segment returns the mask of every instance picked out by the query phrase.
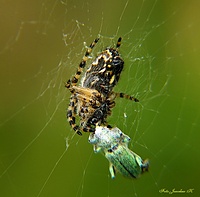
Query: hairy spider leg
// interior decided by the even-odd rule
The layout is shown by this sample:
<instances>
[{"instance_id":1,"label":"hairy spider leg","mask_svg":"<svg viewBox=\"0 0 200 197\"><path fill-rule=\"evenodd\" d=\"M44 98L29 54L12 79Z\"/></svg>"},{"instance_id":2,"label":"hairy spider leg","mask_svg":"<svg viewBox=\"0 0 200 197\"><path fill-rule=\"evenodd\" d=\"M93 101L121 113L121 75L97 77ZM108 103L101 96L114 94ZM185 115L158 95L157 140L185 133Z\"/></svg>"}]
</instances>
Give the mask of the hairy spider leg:
<instances>
[{"instance_id":1,"label":"hairy spider leg","mask_svg":"<svg viewBox=\"0 0 200 197\"><path fill-rule=\"evenodd\" d=\"M116 49L118 49L120 47L122 38L120 37L119 37L116 45Z\"/></svg>"},{"instance_id":2,"label":"hairy spider leg","mask_svg":"<svg viewBox=\"0 0 200 197\"><path fill-rule=\"evenodd\" d=\"M119 98L123 98L137 102L138 102L140 101L136 98L127 94L123 93L114 93L117 99L117 96Z\"/></svg>"},{"instance_id":3,"label":"hairy spider leg","mask_svg":"<svg viewBox=\"0 0 200 197\"><path fill-rule=\"evenodd\" d=\"M83 135L82 134L79 130L80 130L79 126L75 123L75 119L76 107L77 99L74 95L72 96L71 96L69 105L68 109L67 114L68 121L73 130L79 135Z\"/></svg>"},{"instance_id":4,"label":"hairy spider leg","mask_svg":"<svg viewBox=\"0 0 200 197\"><path fill-rule=\"evenodd\" d=\"M99 40L99 38L96 38L90 45L87 49L83 58L82 57L82 61L80 63L76 73L72 79L72 80L69 79L65 85L65 87L69 89L72 86L76 86L79 78L80 78L80 76L85 66L88 59L88 56L91 54L92 50L96 44Z\"/></svg>"}]
</instances>

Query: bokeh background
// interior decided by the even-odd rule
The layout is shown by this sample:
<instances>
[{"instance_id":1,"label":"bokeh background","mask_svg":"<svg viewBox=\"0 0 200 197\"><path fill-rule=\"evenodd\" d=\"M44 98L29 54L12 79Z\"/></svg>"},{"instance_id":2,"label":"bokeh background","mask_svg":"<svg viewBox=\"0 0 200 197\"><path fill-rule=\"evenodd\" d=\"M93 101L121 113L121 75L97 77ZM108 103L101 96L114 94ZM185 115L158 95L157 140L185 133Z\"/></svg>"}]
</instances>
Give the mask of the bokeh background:
<instances>
[{"instance_id":1,"label":"bokeh background","mask_svg":"<svg viewBox=\"0 0 200 197\"><path fill-rule=\"evenodd\" d=\"M1 29L0 44L0 90L1 94L0 101L0 196L7 197L15 197L88 196L160 196L167 195L173 190L184 196L199 196L200 134L200 117L200 93L199 89L200 77L199 55L200 43L200 16L199 11L200 5L198 1L134 1L130 0L120 1L94 1L90 0L78 1L52 1L48 0L38 1L31 1L17 0L15 1L1 1L0 12L0 25ZM122 100L118 100L109 122L119 127L125 133L131 137L130 148L144 158L150 158L150 170L137 180L126 179L117 173L116 180L111 180L108 169L108 161L100 154L94 154L92 147L88 142L88 133L82 136L74 135L66 119L66 111L69 101L69 92L64 88L64 84L74 73L83 55L86 48L99 34L101 39L94 50L94 56L106 46L114 46L119 36L123 37L120 52L125 62L125 68L122 74L120 81L115 90L133 94L141 100L138 104Z\"/></svg>"}]
</instances>

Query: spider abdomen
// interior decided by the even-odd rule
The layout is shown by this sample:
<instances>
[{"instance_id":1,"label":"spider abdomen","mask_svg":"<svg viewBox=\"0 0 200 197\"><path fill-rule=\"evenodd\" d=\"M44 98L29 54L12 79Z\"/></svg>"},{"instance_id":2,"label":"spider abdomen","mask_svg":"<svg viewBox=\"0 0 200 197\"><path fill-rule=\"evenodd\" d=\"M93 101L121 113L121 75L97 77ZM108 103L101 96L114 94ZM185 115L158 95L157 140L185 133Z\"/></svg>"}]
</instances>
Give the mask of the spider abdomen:
<instances>
[{"instance_id":1,"label":"spider abdomen","mask_svg":"<svg viewBox=\"0 0 200 197\"><path fill-rule=\"evenodd\" d=\"M93 62L86 72L84 77L82 81L82 87L88 87L92 89L94 89L106 96L111 92L118 81L121 73L123 69L124 63L117 50L118 49L108 48L97 56L97 58Z\"/></svg>"}]
</instances>

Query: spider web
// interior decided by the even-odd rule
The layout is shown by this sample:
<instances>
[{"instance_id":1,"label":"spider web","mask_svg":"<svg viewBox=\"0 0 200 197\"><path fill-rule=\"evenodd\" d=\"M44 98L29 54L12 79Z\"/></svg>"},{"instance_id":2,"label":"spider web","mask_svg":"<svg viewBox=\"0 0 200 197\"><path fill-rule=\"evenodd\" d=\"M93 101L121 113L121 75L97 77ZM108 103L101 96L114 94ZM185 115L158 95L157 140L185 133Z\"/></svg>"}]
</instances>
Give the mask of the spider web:
<instances>
[{"instance_id":1,"label":"spider web","mask_svg":"<svg viewBox=\"0 0 200 197\"><path fill-rule=\"evenodd\" d=\"M194 1L140 1L127 0L118 2L114 1L56 1L52 2L47 0L28 2L18 0L14 2L2 2L1 7L1 21L2 31L0 52L1 64L1 87L0 158L0 194L5 197L12 196L33 196L37 197L48 196L156 196L181 193L196 196L200 195L198 180L200 174L197 167L200 163L199 146L199 93L198 88L200 71L198 65L199 41L199 18L198 3ZM144 159L149 158L150 162L149 172L144 174L137 180L127 180L117 173L116 180L111 180L108 168L108 161L100 154L94 154L92 146L88 142L87 132L81 137L74 133L67 122L66 113L70 95L64 84L75 72L87 47L98 35L100 40L93 50L90 61L107 46L115 46L119 36L123 37L120 52L125 62L125 67L115 91L122 92L132 95L139 99L139 103L118 99L112 115L109 119L109 123L118 127L125 133L131 137L130 148Z\"/></svg>"}]
</instances>

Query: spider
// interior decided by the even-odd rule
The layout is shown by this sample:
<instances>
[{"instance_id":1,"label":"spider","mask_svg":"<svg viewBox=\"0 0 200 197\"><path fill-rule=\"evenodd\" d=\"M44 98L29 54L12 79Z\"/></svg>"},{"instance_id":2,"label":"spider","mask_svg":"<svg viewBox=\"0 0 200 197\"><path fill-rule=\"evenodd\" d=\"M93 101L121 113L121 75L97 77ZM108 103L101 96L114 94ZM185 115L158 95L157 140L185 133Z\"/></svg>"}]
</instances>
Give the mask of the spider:
<instances>
[{"instance_id":1,"label":"spider","mask_svg":"<svg viewBox=\"0 0 200 197\"><path fill-rule=\"evenodd\" d=\"M82 135L81 131L88 132L95 132L96 125L108 125L106 120L107 116L111 115L111 110L115 105L115 101L114 101L116 97L124 98L138 102L139 100L132 96L122 93L117 93L113 91L114 86L116 85L120 77L120 75L123 69L124 63L123 59L120 56L118 50L121 44L121 37L117 40L116 48L107 48L99 54L86 71L83 77L79 86L77 85L80 77L86 65L87 60L88 60L92 50L99 40L97 37L90 45L87 49L84 56L81 61L75 74L72 78L68 80L65 86L71 93L70 101L67 113L68 122L77 134ZM79 118L79 125L76 124L76 116L80 117Z\"/></svg>"}]
</instances>

